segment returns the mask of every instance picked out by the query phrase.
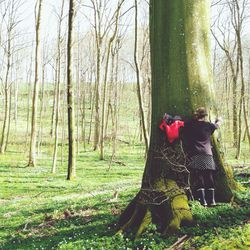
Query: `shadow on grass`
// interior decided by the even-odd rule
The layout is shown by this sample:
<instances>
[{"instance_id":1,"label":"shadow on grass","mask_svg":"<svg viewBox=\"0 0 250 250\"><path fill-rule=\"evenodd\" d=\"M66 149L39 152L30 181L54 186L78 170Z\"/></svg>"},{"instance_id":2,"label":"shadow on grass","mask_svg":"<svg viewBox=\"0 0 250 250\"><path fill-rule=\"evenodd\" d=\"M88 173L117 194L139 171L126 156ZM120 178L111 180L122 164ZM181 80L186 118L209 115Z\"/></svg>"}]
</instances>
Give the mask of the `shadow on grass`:
<instances>
[{"instance_id":1,"label":"shadow on grass","mask_svg":"<svg viewBox=\"0 0 250 250\"><path fill-rule=\"evenodd\" d=\"M17 235L11 239L6 240L5 244L0 245L0 249L41 249L53 249L57 248L60 244L64 244L68 242L72 242L81 241L83 246L88 247L88 241L92 239L96 239L104 237L112 237L115 233L114 227L110 227L110 222L114 223L117 219L117 218L110 214L105 214L101 215L82 217L77 216L70 218L44 222L43 224L37 225L32 225L24 231L25 225L21 225L17 231Z\"/></svg>"},{"instance_id":2,"label":"shadow on grass","mask_svg":"<svg viewBox=\"0 0 250 250\"><path fill-rule=\"evenodd\" d=\"M14 165L16 166L5 165L1 164L0 168L0 172L4 172L3 173L5 172L9 174L11 169L13 171L15 170L22 169L26 169L29 167L21 165L18 166Z\"/></svg>"},{"instance_id":3,"label":"shadow on grass","mask_svg":"<svg viewBox=\"0 0 250 250\"><path fill-rule=\"evenodd\" d=\"M192 208L195 222L195 226L188 228L182 228L181 230L184 234L188 234L194 236L202 235L208 231L214 230L215 228L219 228L226 229L241 225L246 223L249 219L250 215L250 211L248 207L243 204L240 206L236 205L235 207L228 205L230 204L224 204L222 203L217 206L212 208L201 208L200 205Z\"/></svg>"},{"instance_id":4,"label":"shadow on grass","mask_svg":"<svg viewBox=\"0 0 250 250\"><path fill-rule=\"evenodd\" d=\"M117 240L116 236L114 236L116 232L114 224L118 219L118 215L112 215L110 209L116 205L120 205L109 203L100 202L91 206L78 206L74 208L75 215L69 216L62 210L59 214L59 218L52 219L55 209L47 209L35 210L33 214L48 214L40 224L22 225L16 228L16 235L5 239L5 243L0 248L3 249L57 249L61 244L67 247L63 249L89 249L94 246L94 249L105 249L105 244L107 241L116 244ZM191 237L203 235L209 231L216 237L215 228L226 229L236 227L245 223L249 220L250 213L248 207L233 207L227 204L222 204L214 208L204 208L194 203L192 208L196 222L196 226L182 228L178 235L189 234ZM93 214L84 215L80 213L93 209ZM125 246L128 242L121 238L119 243ZM147 232L141 237L148 238ZM152 239L157 236L151 234ZM59 208L65 208L65 205ZM103 209L107 210L104 213Z\"/></svg>"}]
</instances>

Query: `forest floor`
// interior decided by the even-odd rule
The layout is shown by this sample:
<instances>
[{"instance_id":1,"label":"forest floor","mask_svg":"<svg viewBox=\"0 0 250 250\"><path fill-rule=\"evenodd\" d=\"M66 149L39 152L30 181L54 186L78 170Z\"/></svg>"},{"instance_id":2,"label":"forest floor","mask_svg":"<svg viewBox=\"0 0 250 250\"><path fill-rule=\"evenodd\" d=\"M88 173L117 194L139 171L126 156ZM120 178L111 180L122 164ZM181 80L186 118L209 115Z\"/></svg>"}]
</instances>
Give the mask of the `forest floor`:
<instances>
[{"instance_id":1,"label":"forest floor","mask_svg":"<svg viewBox=\"0 0 250 250\"><path fill-rule=\"evenodd\" d=\"M46 155L40 155L37 168L27 168L27 155L19 153L19 149L12 146L10 151L1 156L0 173L0 249L29 249L105 249L109 250L118 249L167 249L181 237L185 236L183 249L250 249L250 188L248 179L249 173L249 168L238 168L234 171L241 188L235 195L234 201L229 204L220 204L213 208L204 208L197 202L192 202L191 206L196 223L191 227L183 227L178 234L168 236L164 238L157 232L155 226L151 225L139 239L133 239L128 235L115 235L116 231L115 225L121 212L139 189L144 167L144 148L140 145L129 146L123 145L119 154L119 162L110 165L110 161L98 161L98 153L92 151L79 153L77 164L77 178L72 181L66 181L66 159L63 160L63 164L58 163L57 174L51 174L51 162ZM248 175L238 173L248 171Z\"/></svg>"}]
</instances>

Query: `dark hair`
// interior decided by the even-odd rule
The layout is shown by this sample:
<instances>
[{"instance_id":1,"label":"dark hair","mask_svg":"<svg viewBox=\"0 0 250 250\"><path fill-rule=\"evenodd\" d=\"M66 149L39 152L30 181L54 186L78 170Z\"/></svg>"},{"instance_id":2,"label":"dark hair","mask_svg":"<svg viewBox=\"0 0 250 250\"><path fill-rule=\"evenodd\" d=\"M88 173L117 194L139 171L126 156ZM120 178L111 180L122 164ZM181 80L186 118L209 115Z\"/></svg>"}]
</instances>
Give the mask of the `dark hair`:
<instances>
[{"instance_id":1,"label":"dark hair","mask_svg":"<svg viewBox=\"0 0 250 250\"><path fill-rule=\"evenodd\" d=\"M200 119L201 119L208 115L206 109L204 107L200 107L196 109L193 114L194 115L194 119L197 119L195 120Z\"/></svg>"}]
</instances>

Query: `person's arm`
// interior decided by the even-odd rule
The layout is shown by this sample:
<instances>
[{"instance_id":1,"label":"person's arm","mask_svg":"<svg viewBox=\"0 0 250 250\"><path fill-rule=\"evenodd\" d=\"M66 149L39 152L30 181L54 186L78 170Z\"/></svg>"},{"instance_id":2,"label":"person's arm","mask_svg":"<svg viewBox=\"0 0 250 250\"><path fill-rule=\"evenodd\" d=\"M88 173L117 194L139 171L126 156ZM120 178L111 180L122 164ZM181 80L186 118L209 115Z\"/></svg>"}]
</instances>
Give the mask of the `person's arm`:
<instances>
[{"instance_id":1,"label":"person's arm","mask_svg":"<svg viewBox=\"0 0 250 250\"><path fill-rule=\"evenodd\" d=\"M222 122L222 118L218 117L220 118L216 118L215 123L210 123L212 122L209 123L210 125L211 134L213 134L215 130L219 128L221 126Z\"/></svg>"},{"instance_id":2,"label":"person's arm","mask_svg":"<svg viewBox=\"0 0 250 250\"><path fill-rule=\"evenodd\" d=\"M218 117L215 122L216 129L217 128L219 128L223 122L223 119L220 117Z\"/></svg>"}]
</instances>

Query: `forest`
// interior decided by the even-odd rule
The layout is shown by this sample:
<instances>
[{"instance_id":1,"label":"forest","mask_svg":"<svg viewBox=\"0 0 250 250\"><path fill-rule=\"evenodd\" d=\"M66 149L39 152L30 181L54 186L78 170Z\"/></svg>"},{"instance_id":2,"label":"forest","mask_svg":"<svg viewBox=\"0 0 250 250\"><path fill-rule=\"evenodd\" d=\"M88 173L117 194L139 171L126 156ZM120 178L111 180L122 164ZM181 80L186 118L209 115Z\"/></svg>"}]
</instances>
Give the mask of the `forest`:
<instances>
[{"instance_id":1,"label":"forest","mask_svg":"<svg viewBox=\"0 0 250 250\"><path fill-rule=\"evenodd\" d=\"M187 249L250 249L250 243L250 127L250 33L249 22L250 0L52 0L0 0L0 223L0 249L150 249L155 250L170 249L174 250ZM206 119L213 124L222 123L211 137L213 160L216 166L214 174L214 187L216 205L210 206L202 202L196 189L197 179L191 176L190 163L181 132L174 142L168 140L159 127L167 114L186 124L198 107L206 107Z\"/></svg>"}]
</instances>

